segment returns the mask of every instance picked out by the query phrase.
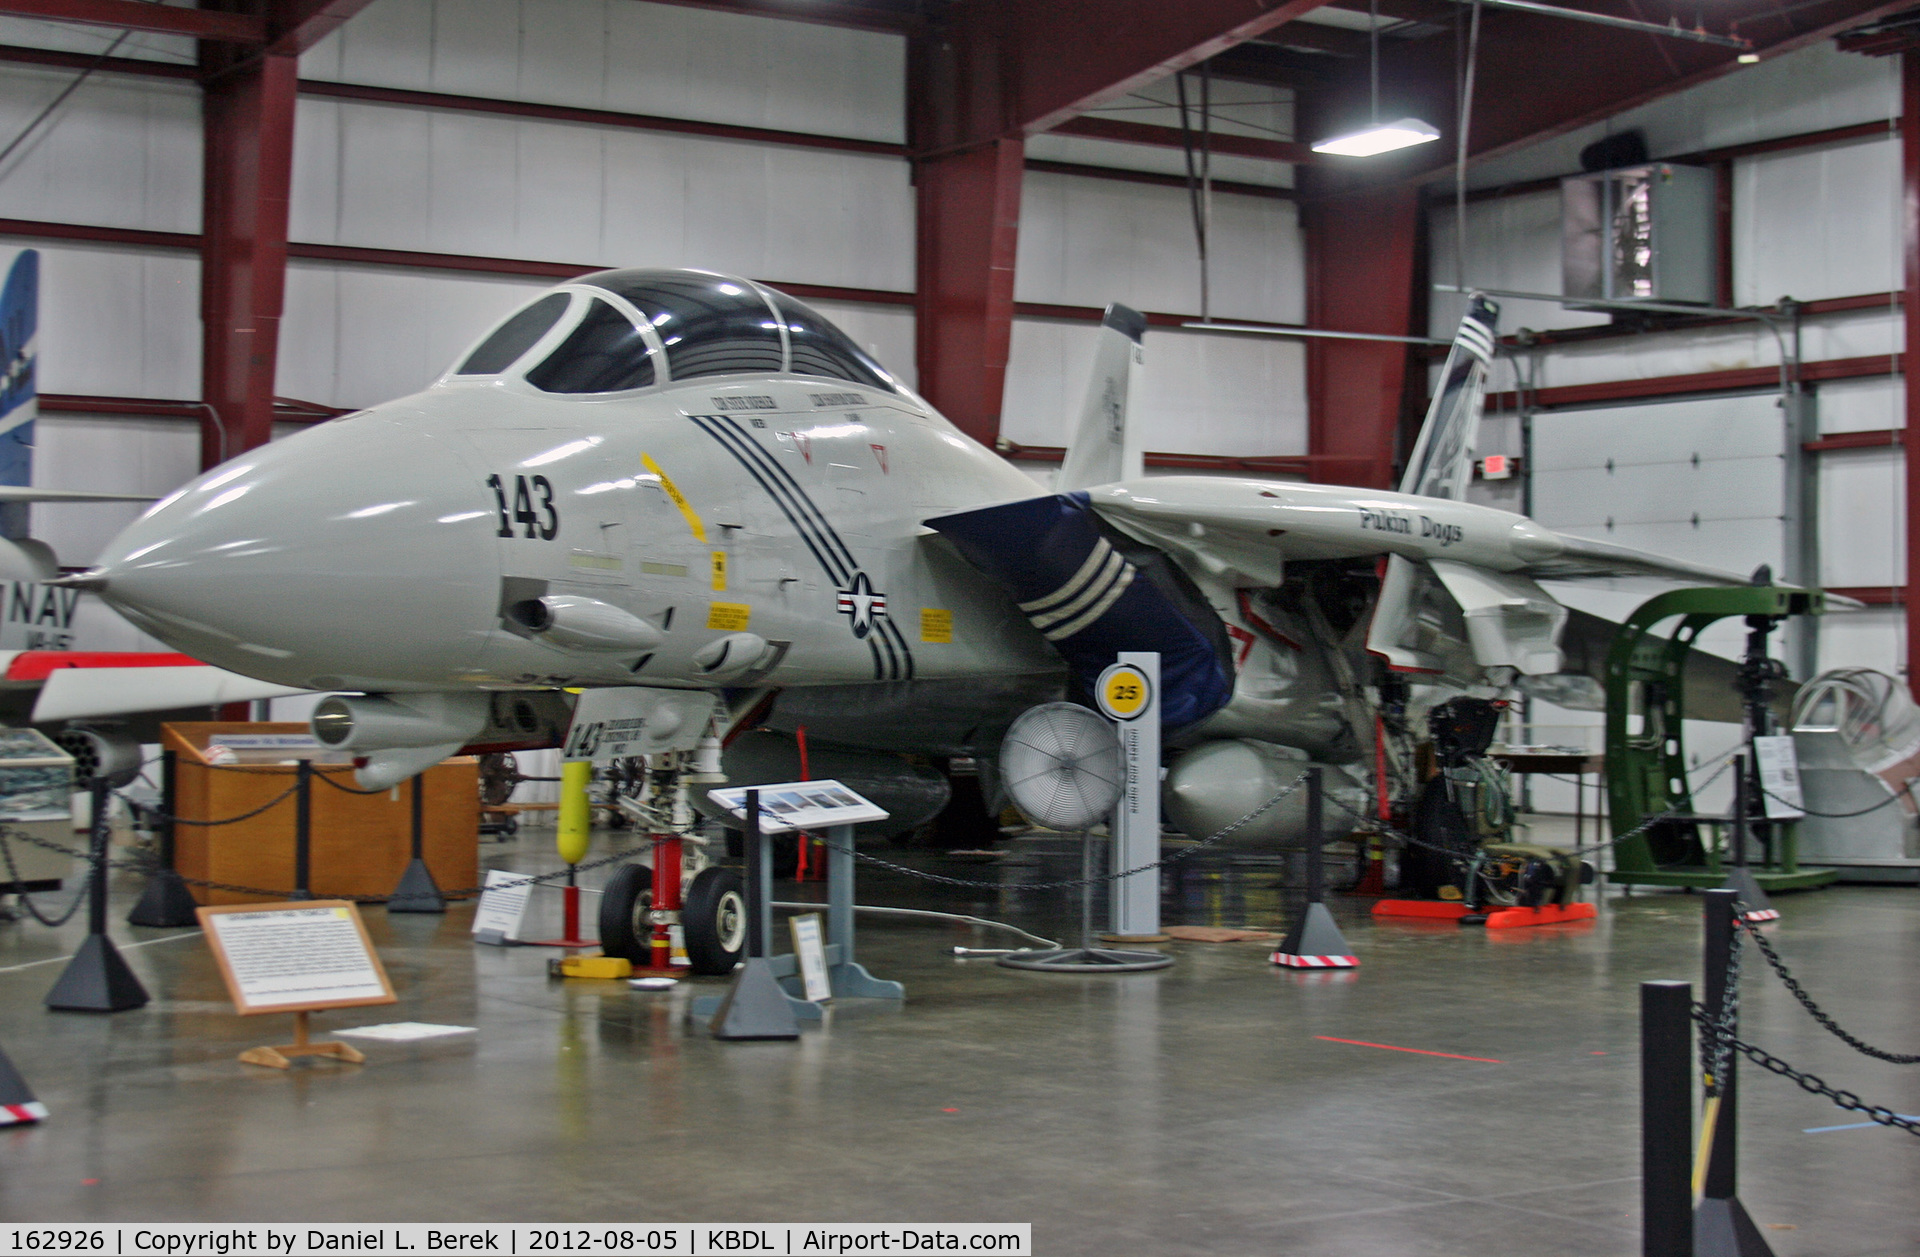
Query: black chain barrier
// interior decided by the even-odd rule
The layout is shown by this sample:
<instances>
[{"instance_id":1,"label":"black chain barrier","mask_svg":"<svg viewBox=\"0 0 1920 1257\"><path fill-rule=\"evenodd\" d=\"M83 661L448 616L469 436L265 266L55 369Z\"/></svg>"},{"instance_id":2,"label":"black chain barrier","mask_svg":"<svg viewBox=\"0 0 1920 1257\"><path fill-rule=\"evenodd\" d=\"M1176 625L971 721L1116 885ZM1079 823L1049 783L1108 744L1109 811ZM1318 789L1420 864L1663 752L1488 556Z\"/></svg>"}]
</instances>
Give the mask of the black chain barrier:
<instances>
[{"instance_id":1,"label":"black chain barrier","mask_svg":"<svg viewBox=\"0 0 1920 1257\"><path fill-rule=\"evenodd\" d=\"M1803 803L1786 799L1761 785L1760 790L1769 798L1807 815L1825 819L1839 819L1854 818L1875 812L1891 804L1900 802L1905 794L1891 794L1886 798L1875 804L1857 811L1840 813L1821 812L1811 809ZM1909 779L1907 785L1911 785L1913 779Z\"/></svg>"},{"instance_id":2,"label":"black chain barrier","mask_svg":"<svg viewBox=\"0 0 1920 1257\"><path fill-rule=\"evenodd\" d=\"M1849 1035L1806 993L1757 926L1743 918L1748 906L1736 900L1733 907L1734 926L1721 1005L1717 1012L1696 1001L1690 1015L1700 1029L1700 1059L1708 1096L1719 1095L1729 1061L1736 1052L1769 1072L1792 1081L1806 1092L1825 1098L1844 1111L1859 1113L1876 1123L1920 1136L1920 1120L1900 1115L1887 1107L1865 1103L1856 1093L1834 1087L1816 1075L1795 1067L1737 1036L1743 934L1751 938L1774 971L1805 1008L1826 1029L1860 1052L1896 1064L1920 1063L1920 1055L1908 1056L1884 1052Z\"/></svg>"},{"instance_id":3,"label":"black chain barrier","mask_svg":"<svg viewBox=\"0 0 1920 1257\"><path fill-rule=\"evenodd\" d=\"M1420 848L1456 859L1465 860L1465 852L1422 840L1400 830L1367 811L1358 810L1329 792L1325 797L1337 807L1351 815L1364 827L1358 832L1382 835L1404 844ZM1674 814L1663 812L1647 816L1638 827L1604 841L1589 845L1566 848L1570 855L1580 856L1617 845L1652 829L1655 825L1673 818Z\"/></svg>"},{"instance_id":4,"label":"black chain barrier","mask_svg":"<svg viewBox=\"0 0 1920 1257\"><path fill-rule=\"evenodd\" d=\"M848 853L858 860L914 878L940 884L971 889L1008 890L1049 890L1075 888L1108 883L1175 864L1227 838L1301 789L1308 779L1304 772L1301 777L1259 806L1207 838L1155 861L1121 872L1078 878L1010 885L1004 882L962 879L910 867L854 849L849 852L826 841L831 849Z\"/></svg>"},{"instance_id":5,"label":"black chain barrier","mask_svg":"<svg viewBox=\"0 0 1920 1257\"><path fill-rule=\"evenodd\" d=\"M311 774L312 779L318 780L334 789L347 794L359 796L369 796L385 794L397 789L398 785L373 789L362 789L345 785L328 774L317 772Z\"/></svg>"},{"instance_id":6,"label":"black chain barrier","mask_svg":"<svg viewBox=\"0 0 1920 1257\"><path fill-rule=\"evenodd\" d=\"M1769 1072L1788 1079L1809 1093L1826 1098L1840 1109L1858 1113L1876 1123L1920 1136L1920 1121L1900 1115L1885 1107L1867 1104L1855 1093L1833 1087L1817 1076L1794 1068L1760 1048L1727 1034L1725 1038L1728 1053L1736 1052ZM1719 1028L1702 1005L1695 1003L1692 1017L1702 1030L1703 1038L1716 1034Z\"/></svg>"},{"instance_id":7,"label":"black chain barrier","mask_svg":"<svg viewBox=\"0 0 1920 1257\"><path fill-rule=\"evenodd\" d=\"M489 891L549 883L583 871L589 871L655 850L666 839L653 839L646 843L594 860L544 874L529 875L508 881L439 891L437 897L450 898L470 896ZM74 859L91 860L90 853L76 850L0 825L0 853L11 871L13 864L10 842L13 838ZM233 893L292 899L297 892L287 889L265 888L184 877L180 880L191 886ZM423 892L416 894L358 895L327 896L359 903L376 904L418 898L433 898L433 894ZM107 860L109 868L148 874L156 871L155 861L148 859Z\"/></svg>"},{"instance_id":8,"label":"black chain barrier","mask_svg":"<svg viewBox=\"0 0 1920 1257\"><path fill-rule=\"evenodd\" d=\"M23 890L16 893L16 900L34 920L45 926L56 928L70 920L87 901L94 871L89 865L89 871L81 881L65 910L50 917L39 908L29 893ZM25 882L18 870L10 844L5 841L4 830L0 830L0 858L4 858L8 876L13 884L24 886Z\"/></svg>"},{"instance_id":9,"label":"black chain barrier","mask_svg":"<svg viewBox=\"0 0 1920 1257\"><path fill-rule=\"evenodd\" d=\"M1709 1097L1721 1094L1733 1048L1739 1016L1742 957L1741 934L1736 928L1730 941L1726 975L1719 1012L1710 1014L1703 1004L1695 1004L1696 1018L1704 1027L1699 1046L1700 1062L1706 1093ZM1735 901L1734 918L1737 923L1744 906Z\"/></svg>"},{"instance_id":10,"label":"black chain barrier","mask_svg":"<svg viewBox=\"0 0 1920 1257\"><path fill-rule=\"evenodd\" d=\"M1890 1052L1873 1046L1859 1039L1844 1029L1810 996L1756 925L1736 916L1736 921L1753 940L1773 971L1813 1019L1837 1038L1862 1054L1888 1063L1905 1065L1920 1064L1920 1054L1903 1054ZM1736 955L1739 938L1736 934Z\"/></svg>"}]
</instances>

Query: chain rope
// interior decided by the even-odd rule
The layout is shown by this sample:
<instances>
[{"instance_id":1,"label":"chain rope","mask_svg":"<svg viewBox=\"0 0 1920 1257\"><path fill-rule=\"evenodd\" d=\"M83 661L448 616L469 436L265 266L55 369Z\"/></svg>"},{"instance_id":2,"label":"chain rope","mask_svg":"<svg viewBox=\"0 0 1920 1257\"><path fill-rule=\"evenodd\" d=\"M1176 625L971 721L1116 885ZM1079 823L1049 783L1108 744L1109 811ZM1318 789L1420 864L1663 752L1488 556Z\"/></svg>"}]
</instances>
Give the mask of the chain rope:
<instances>
[{"instance_id":1,"label":"chain rope","mask_svg":"<svg viewBox=\"0 0 1920 1257\"><path fill-rule=\"evenodd\" d=\"M594 870L656 849L666 839L652 839L644 844L549 873L528 875L508 881L437 891L438 898L468 897L487 891L550 883L574 873ZM89 852L75 850L0 824L0 853L11 871L13 862L10 842L15 839L75 859L91 861ZM232 893L292 899L301 893L295 890L258 887L179 876L187 885ZM327 895L358 903L375 904L401 900L434 898L434 893L420 892L401 895ZM106 861L107 867L150 875L158 871L157 862L148 857Z\"/></svg>"},{"instance_id":2,"label":"chain rope","mask_svg":"<svg viewBox=\"0 0 1920 1257\"><path fill-rule=\"evenodd\" d=\"M1866 1103L1856 1093L1835 1087L1811 1072L1800 1070L1737 1036L1743 934L1751 938L1776 973L1816 1021L1856 1050L1889 1062L1903 1064L1920 1063L1920 1056L1905 1056L1876 1049L1845 1032L1805 992L1756 925L1744 919L1746 905L1736 900L1733 911L1733 928L1721 1007L1717 1012L1696 1001L1690 1009L1691 1018L1700 1028L1700 1057L1708 1098L1720 1095L1732 1057L1737 1053L1769 1072L1792 1081L1804 1091L1826 1099L1844 1111L1858 1113L1875 1123L1920 1137L1920 1119L1903 1116L1886 1107Z\"/></svg>"},{"instance_id":3,"label":"chain rope","mask_svg":"<svg viewBox=\"0 0 1920 1257\"><path fill-rule=\"evenodd\" d=\"M1752 939L1772 970L1814 1020L1836 1037L1861 1054L1890 1063L1903 1065L1920 1064L1920 1054L1900 1054L1878 1048L1859 1039L1840 1026L1807 992L1756 925L1736 915L1736 922ZM1740 937L1736 933L1736 947Z\"/></svg>"},{"instance_id":4,"label":"chain rope","mask_svg":"<svg viewBox=\"0 0 1920 1257\"><path fill-rule=\"evenodd\" d=\"M1728 963L1719 1011L1708 1015L1702 1022L1704 1029L1699 1043L1700 1062L1707 1096L1720 1096L1736 1038L1740 1006L1739 986L1742 964L1741 934L1736 928L1731 938ZM1743 907L1736 902L1734 911L1736 922ZM1705 1005L1695 1005L1705 1014Z\"/></svg>"},{"instance_id":5,"label":"chain rope","mask_svg":"<svg viewBox=\"0 0 1920 1257\"><path fill-rule=\"evenodd\" d=\"M398 789L398 782L393 786L371 789L362 789L345 785L341 781L335 780L334 776L316 771L310 775L311 779L316 779L336 790L352 795L361 796L369 796L385 794Z\"/></svg>"},{"instance_id":6,"label":"chain rope","mask_svg":"<svg viewBox=\"0 0 1920 1257\"><path fill-rule=\"evenodd\" d=\"M90 864L88 871L65 910L50 917L41 910L26 890L16 891L16 900L36 921L45 926L56 928L71 920L88 898L94 872ZM6 841L6 830L0 826L0 858L4 859L10 881L15 885L24 886L26 879L21 877L10 845ZM54 845L43 842L39 845L50 846Z\"/></svg>"},{"instance_id":7,"label":"chain rope","mask_svg":"<svg viewBox=\"0 0 1920 1257\"><path fill-rule=\"evenodd\" d=\"M1818 1076L1795 1068L1760 1048L1728 1034L1726 1040L1728 1054L1736 1052L1771 1073L1788 1079L1809 1093L1826 1098L1841 1110L1858 1113L1876 1123L1920 1137L1920 1120L1900 1115L1883 1106L1866 1104L1856 1093L1833 1087ZM1692 1012L1693 1020L1701 1026L1703 1038L1715 1033L1714 1022L1702 1005L1694 1004Z\"/></svg>"},{"instance_id":8,"label":"chain rope","mask_svg":"<svg viewBox=\"0 0 1920 1257\"><path fill-rule=\"evenodd\" d=\"M1006 882L963 879L914 868L854 849L840 848L827 839L824 844L835 850L851 854L855 859L914 878L939 884L971 889L1007 890L1050 890L1076 888L1107 883L1172 865L1222 841L1303 788L1308 778L1304 772L1300 778L1251 811L1207 838L1155 861L1121 872L1043 882L1021 883L1011 887Z\"/></svg>"}]
</instances>

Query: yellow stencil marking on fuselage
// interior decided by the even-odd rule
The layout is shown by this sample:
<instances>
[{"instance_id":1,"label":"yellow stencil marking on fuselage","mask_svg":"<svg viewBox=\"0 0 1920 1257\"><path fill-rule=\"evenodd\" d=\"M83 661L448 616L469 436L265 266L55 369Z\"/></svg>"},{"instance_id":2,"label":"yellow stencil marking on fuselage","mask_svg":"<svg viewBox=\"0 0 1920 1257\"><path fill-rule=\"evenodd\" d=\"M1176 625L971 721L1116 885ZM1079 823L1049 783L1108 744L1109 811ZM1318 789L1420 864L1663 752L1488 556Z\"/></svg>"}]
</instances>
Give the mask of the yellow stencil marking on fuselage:
<instances>
[{"instance_id":1,"label":"yellow stencil marking on fuselage","mask_svg":"<svg viewBox=\"0 0 1920 1257\"><path fill-rule=\"evenodd\" d=\"M707 535L703 523L695 509L670 478L648 454L642 453L641 460L646 469L657 478L663 489L686 520L694 537L703 543L707 541Z\"/></svg>"}]
</instances>

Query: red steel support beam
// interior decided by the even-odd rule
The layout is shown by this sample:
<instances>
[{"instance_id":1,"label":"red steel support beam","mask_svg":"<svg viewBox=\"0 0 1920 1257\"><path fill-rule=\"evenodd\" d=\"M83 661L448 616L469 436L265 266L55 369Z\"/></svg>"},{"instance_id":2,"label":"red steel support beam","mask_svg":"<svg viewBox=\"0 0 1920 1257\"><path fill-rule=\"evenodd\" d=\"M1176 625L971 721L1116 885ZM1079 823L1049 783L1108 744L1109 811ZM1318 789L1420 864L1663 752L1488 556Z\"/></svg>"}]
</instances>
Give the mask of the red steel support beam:
<instances>
[{"instance_id":1,"label":"red steel support beam","mask_svg":"<svg viewBox=\"0 0 1920 1257\"><path fill-rule=\"evenodd\" d=\"M297 57L267 53L209 77L203 101L204 168L201 298L203 327L202 394L220 421L203 426L202 463L207 467L271 440L279 326L284 293Z\"/></svg>"},{"instance_id":2,"label":"red steel support beam","mask_svg":"<svg viewBox=\"0 0 1920 1257\"><path fill-rule=\"evenodd\" d=\"M372 0L280 0L271 6L267 22L268 52L277 54L296 55L307 50L332 33L370 4Z\"/></svg>"},{"instance_id":3,"label":"red steel support beam","mask_svg":"<svg viewBox=\"0 0 1920 1257\"><path fill-rule=\"evenodd\" d=\"M916 353L920 391L966 434L990 447L997 441L1014 312L1014 276L1025 141L1007 137L980 147L924 161L917 166Z\"/></svg>"},{"instance_id":4,"label":"red steel support beam","mask_svg":"<svg viewBox=\"0 0 1920 1257\"><path fill-rule=\"evenodd\" d=\"M1537 389L1527 394L1525 402L1537 408L1560 409L1703 394L1779 390L1781 373L1776 365L1647 378L1598 382ZM1849 358L1817 360L1801 363L1800 378L1805 383L1878 377L1898 373L1903 359L1894 355L1880 354ZM1517 409L1523 401L1517 393L1509 392L1487 395L1487 410Z\"/></svg>"},{"instance_id":5,"label":"red steel support beam","mask_svg":"<svg viewBox=\"0 0 1920 1257\"><path fill-rule=\"evenodd\" d=\"M1320 329L1405 336L1412 326L1419 199L1414 189L1401 187L1309 204L1307 211L1309 326ZM1409 359L1408 346L1386 342L1344 341L1316 338L1308 342L1309 455L1323 472L1344 471L1338 482L1373 488L1390 488Z\"/></svg>"},{"instance_id":6,"label":"red steel support beam","mask_svg":"<svg viewBox=\"0 0 1920 1257\"><path fill-rule=\"evenodd\" d=\"M1920 310L1920 50L1901 53L1902 122L1900 132L1903 169L1903 235L1905 274L1905 351L1902 365L1920 361L1920 320L1913 313ZM1911 585L1912 573L1920 563L1920 387L1916 387L1910 372L1904 372L1906 427L1905 440L1906 584ZM1906 597L1906 663L1909 688L1920 694L1920 599Z\"/></svg>"},{"instance_id":7,"label":"red steel support beam","mask_svg":"<svg viewBox=\"0 0 1920 1257\"><path fill-rule=\"evenodd\" d=\"M0 15L190 37L239 44L261 44L266 37L265 21L259 16L206 9L143 2L139 0L0 0Z\"/></svg>"},{"instance_id":8,"label":"red steel support beam","mask_svg":"<svg viewBox=\"0 0 1920 1257\"><path fill-rule=\"evenodd\" d=\"M1083 116L1068 120L1053 128L1051 133L1150 146L1180 149L1188 142L1178 128L1139 123L1094 116ZM1212 152L1289 163L1324 161L1307 144L1239 135L1214 131L1208 141Z\"/></svg>"},{"instance_id":9,"label":"red steel support beam","mask_svg":"<svg viewBox=\"0 0 1920 1257\"><path fill-rule=\"evenodd\" d=\"M1882 430L1865 430L1830 433L1820 438L1802 443L1802 449L1808 453L1896 447L1904 446L1905 429L1887 429Z\"/></svg>"},{"instance_id":10,"label":"red steel support beam","mask_svg":"<svg viewBox=\"0 0 1920 1257\"><path fill-rule=\"evenodd\" d=\"M1015 104L1015 124L1028 133L1052 130L1070 118L1269 31L1322 6L1323 0L1184 0L1174 4L1158 0L1048 0L1044 3L1001 0L992 7L1002 16L1010 42L1005 62L1007 99Z\"/></svg>"}]
</instances>

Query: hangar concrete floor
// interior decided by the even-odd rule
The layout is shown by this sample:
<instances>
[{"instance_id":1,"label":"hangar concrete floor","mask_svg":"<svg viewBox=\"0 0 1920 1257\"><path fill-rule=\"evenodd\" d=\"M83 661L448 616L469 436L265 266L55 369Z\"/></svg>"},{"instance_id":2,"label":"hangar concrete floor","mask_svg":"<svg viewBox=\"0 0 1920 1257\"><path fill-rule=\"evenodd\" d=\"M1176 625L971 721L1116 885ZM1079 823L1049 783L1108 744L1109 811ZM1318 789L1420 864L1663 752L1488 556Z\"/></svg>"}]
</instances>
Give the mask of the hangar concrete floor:
<instances>
[{"instance_id":1,"label":"hangar concrete floor","mask_svg":"<svg viewBox=\"0 0 1920 1257\"><path fill-rule=\"evenodd\" d=\"M116 882L114 931L155 1002L120 1015L49 1014L40 1003L79 931L0 926L0 1041L53 1112L46 1124L0 1130L0 1217L9 1220L1031 1221L1037 1254L1619 1254L1639 1253L1636 983L1651 977L1697 978L1698 899L1672 894L1609 897L1597 923L1500 934L1448 926L1368 923L1364 900L1335 903L1365 966L1355 974L1296 974L1273 969L1261 944L1175 945L1179 963L1162 973L1096 978L1016 972L951 957L953 943L990 943L971 929L862 919L861 959L908 986L906 1005L844 1006L796 1043L719 1044L683 1016L686 999L715 979L645 995L617 983L548 981L545 950L474 948L467 905L439 917L366 914L402 1002L318 1017L323 1028L408 1019L478 1027L477 1035L419 1045L369 1044L366 1067L315 1064L282 1074L235 1063L237 1050L286 1037L286 1019L233 1017L206 947L187 932L136 931L119 924L136 886ZM1912 1254L1920 1244L1920 1140L1876 1127L1750 1068L1743 1094L1742 1196L1781 1257ZM1843 888L1789 898L1773 936L1812 990L1861 1035L1894 1048L1920 1048L1920 902L1913 888ZM1856 1056L1816 1027L1773 979L1753 972L1745 982L1746 1037L1877 1102L1920 1113L1920 1076ZM1170 922L1275 924L1288 902L1271 865L1223 860L1185 872L1167 901ZM1054 895L949 889L862 867L862 901L966 911L1057 931L1072 914ZM549 867L550 835L486 850L504 867ZM1068 873L1070 855L1044 852L1007 875L1024 880ZM992 868L922 853L913 863L976 878Z\"/></svg>"}]
</instances>

